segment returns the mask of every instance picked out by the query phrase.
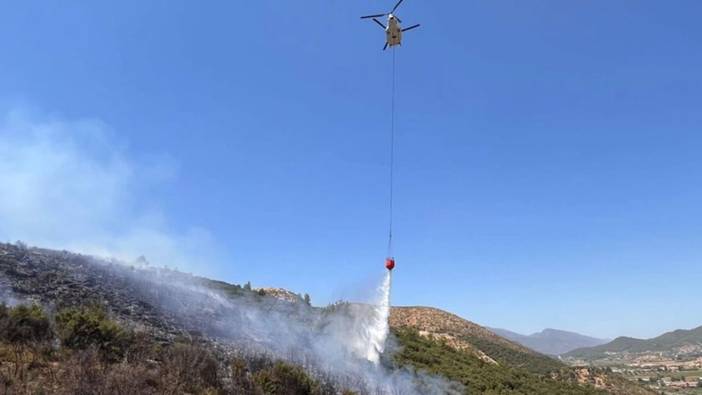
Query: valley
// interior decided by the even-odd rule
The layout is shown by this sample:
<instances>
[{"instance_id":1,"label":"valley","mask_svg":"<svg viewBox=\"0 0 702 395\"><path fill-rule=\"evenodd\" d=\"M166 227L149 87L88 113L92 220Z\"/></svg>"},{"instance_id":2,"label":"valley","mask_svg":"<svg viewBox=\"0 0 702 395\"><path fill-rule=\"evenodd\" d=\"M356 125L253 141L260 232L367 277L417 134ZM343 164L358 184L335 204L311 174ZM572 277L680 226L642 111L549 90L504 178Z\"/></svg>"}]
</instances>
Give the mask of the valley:
<instances>
[{"instance_id":1,"label":"valley","mask_svg":"<svg viewBox=\"0 0 702 395\"><path fill-rule=\"evenodd\" d=\"M660 393L671 394L697 395L702 394L702 327L690 330L676 330L651 339L618 338L611 342L600 346L575 350L565 355L563 361L574 366L581 366L585 365L606 368L634 382Z\"/></svg>"}]
</instances>

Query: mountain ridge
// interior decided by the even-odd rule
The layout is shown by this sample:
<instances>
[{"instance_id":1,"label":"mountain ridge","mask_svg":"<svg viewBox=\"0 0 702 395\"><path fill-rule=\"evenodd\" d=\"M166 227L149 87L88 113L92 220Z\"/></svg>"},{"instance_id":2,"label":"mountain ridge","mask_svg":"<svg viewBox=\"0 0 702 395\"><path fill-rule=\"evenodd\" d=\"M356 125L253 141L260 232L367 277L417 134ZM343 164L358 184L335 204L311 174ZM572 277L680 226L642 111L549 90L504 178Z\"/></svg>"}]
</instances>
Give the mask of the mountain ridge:
<instances>
[{"instance_id":1,"label":"mountain ridge","mask_svg":"<svg viewBox=\"0 0 702 395\"><path fill-rule=\"evenodd\" d=\"M702 353L702 326L690 329L679 329L667 332L653 338L647 339L642 339L623 336L619 337L608 343L593 347L579 348L566 353L564 356L572 358L589 359L596 359L605 357L609 353L625 353L632 354L650 352L666 352L682 354Z\"/></svg>"},{"instance_id":2,"label":"mountain ridge","mask_svg":"<svg viewBox=\"0 0 702 395\"><path fill-rule=\"evenodd\" d=\"M600 345L609 342L609 339L601 339L584 335L574 332L550 328L547 328L529 335L525 335L499 328L489 328L494 332L504 337L540 353L548 355L558 356L579 348L592 347Z\"/></svg>"}]
</instances>

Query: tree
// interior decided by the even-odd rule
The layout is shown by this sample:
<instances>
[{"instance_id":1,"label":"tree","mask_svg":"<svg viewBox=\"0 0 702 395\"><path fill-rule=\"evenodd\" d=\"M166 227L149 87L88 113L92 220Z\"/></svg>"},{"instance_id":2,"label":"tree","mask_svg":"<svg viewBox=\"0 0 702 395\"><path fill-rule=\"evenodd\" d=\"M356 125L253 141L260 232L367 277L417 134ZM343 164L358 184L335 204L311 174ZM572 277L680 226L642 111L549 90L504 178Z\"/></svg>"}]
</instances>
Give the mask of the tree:
<instances>
[{"instance_id":1,"label":"tree","mask_svg":"<svg viewBox=\"0 0 702 395\"><path fill-rule=\"evenodd\" d=\"M135 261L138 266L148 267L150 264L149 262L144 255L140 255Z\"/></svg>"},{"instance_id":2,"label":"tree","mask_svg":"<svg viewBox=\"0 0 702 395\"><path fill-rule=\"evenodd\" d=\"M304 296L304 301L306 304L311 306L311 299L309 295L310 294L305 293Z\"/></svg>"}]
</instances>

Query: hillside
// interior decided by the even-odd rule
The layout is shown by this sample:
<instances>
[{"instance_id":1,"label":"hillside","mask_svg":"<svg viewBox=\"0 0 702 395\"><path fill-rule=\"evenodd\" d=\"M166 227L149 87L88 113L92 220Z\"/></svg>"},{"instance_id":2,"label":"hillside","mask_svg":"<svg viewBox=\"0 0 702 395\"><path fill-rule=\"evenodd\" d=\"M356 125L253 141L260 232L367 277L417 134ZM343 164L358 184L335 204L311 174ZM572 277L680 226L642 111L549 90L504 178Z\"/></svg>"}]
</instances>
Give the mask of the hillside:
<instances>
[{"instance_id":1,"label":"hillside","mask_svg":"<svg viewBox=\"0 0 702 395\"><path fill-rule=\"evenodd\" d=\"M587 394L606 393L627 395L652 393L605 369L581 368L571 368L558 361L503 338L486 328L447 312L438 309L425 307L393 307L390 316L390 326L402 346L401 351L396 357L399 362L415 366L460 382L464 385L469 393L526 394Z\"/></svg>"},{"instance_id":2,"label":"hillside","mask_svg":"<svg viewBox=\"0 0 702 395\"><path fill-rule=\"evenodd\" d=\"M443 375L464 385L468 394L482 393L491 394L579 394L652 395L656 393L630 382L607 369L595 368L562 368L547 375L536 375L522 370L485 362L465 352L458 350L442 341L433 340L409 329L395 330L395 334L403 345L403 350L395 357L400 363L409 364L436 374Z\"/></svg>"},{"instance_id":3,"label":"hillside","mask_svg":"<svg viewBox=\"0 0 702 395\"><path fill-rule=\"evenodd\" d=\"M395 328L411 328L417 330L419 334L436 340L441 340L456 349L472 353L485 361L518 368L523 368L533 373L544 374L565 366L554 359L535 352L525 347L501 337L488 329L452 314L438 309L425 307L395 307L391 310L390 319L390 327Z\"/></svg>"},{"instance_id":4,"label":"hillside","mask_svg":"<svg viewBox=\"0 0 702 395\"><path fill-rule=\"evenodd\" d=\"M3 376L5 393L15 391L13 385L45 389L47 393L116 393L115 388L128 385L129 377L139 377L139 382L130 382L131 393L182 393L184 382L193 382L192 393L336 394L342 392L361 394L399 392L412 395L456 393L462 389L456 380L467 390L480 389L507 394L565 393L594 394L596 381L574 381L571 372L559 362L503 338L482 327L451 314L432 308L393 308L389 319L394 332L379 367L366 360L373 306L344 303L320 309L305 303L307 298L282 289L250 287L211 280L163 268L149 267L144 260L129 266L72 253L0 243L0 294L5 302L18 306L5 313L0 308L0 364L13 374ZM6 330L18 326L37 325L43 336L26 338L34 328L18 338ZM75 365L95 376L92 382L83 382L70 372ZM41 351L49 344L60 344L56 352ZM100 361L100 370L92 369ZM605 385L609 393L618 393Z\"/></svg>"},{"instance_id":5,"label":"hillside","mask_svg":"<svg viewBox=\"0 0 702 395\"><path fill-rule=\"evenodd\" d=\"M176 372L195 368L182 365L210 361L210 373L218 376L210 381L217 393L281 393L269 389L288 387L286 382L268 383L291 375L304 382L300 368L321 392L291 392L334 394L348 390L358 394L387 393L389 388L397 388L408 394L425 394L444 393L441 379L428 376L412 376L406 372L373 365L365 358L368 351L367 332L359 330L368 317L362 307L343 312L330 312L312 308L301 298L296 302L285 292L271 291L274 295L269 297L264 290L202 278L164 268L120 264L77 254L0 243L0 293L6 303L41 307L51 329L50 337L61 337L63 332L58 324L60 315L86 311L89 317L106 317L111 324L97 326L126 332L135 338L146 339L148 352L123 352L121 357L99 371L104 375L123 375L119 369L149 371L148 375L175 374L169 366L170 353L193 347L203 351L180 356ZM0 367L12 363L14 373L6 381L34 387L52 372L43 366L70 366L75 358L94 359L87 350L70 348L74 344L91 344L92 340L82 338L63 345L61 353L47 356L30 374L21 373L29 366L14 362L5 349L13 350L20 346L35 350L33 341L25 345L15 343L14 337L0 338ZM109 389L111 377L100 376L92 391L82 393L119 393ZM181 393L165 390L170 386L157 384L132 393ZM430 389L420 392L414 388L425 380L431 380ZM62 388L73 388L74 382L53 382ZM260 382L255 383L248 379L258 374L262 375ZM91 323L105 321L88 318ZM251 390L260 385L264 390ZM200 394L208 387L200 387ZM57 391L49 393L74 393Z\"/></svg>"},{"instance_id":6,"label":"hillside","mask_svg":"<svg viewBox=\"0 0 702 395\"><path fill-rule=\"evenodd\" d=\"M702 327L689 330L678 330L672 331L651 339L639 339L628 337L620 337L608 343L599 346L586 348L576 349L564 355L568 357L589 360L603 358L612 353L629 354L634 354L652 352L675 354L698 354L702 355Z\"/></svg>"},{"instance_id":7,"label":"hillside","mask_svg":"<svg viewBox=\"0 0 702 395\"><path fill-rule=\"evenodd\" d=\"M554 329L548 329L529 335L523 335L503 329L490 328L492 331L501 336L520 344L533 350L544 354L558 356L579 348L592 347L607 343L609 340L600 339L587 336L572 332Z\"/></svg>"},{"instance_id":8,"label":"hillside","mask_svg":"<svg viewBox=\"0 0 702 395\"><path fill-rule=\"evenodd\" d=\"M394 332L403 347L395 359L402 364L409 364L433 373L443 375L464 385L467 393L522 394L603 394L607 393L588 386L580 386L575 383L568 383L529 373L524 370L511 368L483 360L472 354L441 341L422 335L415 331L408 329L399 329Z\"/></svg>"}]
</instances>

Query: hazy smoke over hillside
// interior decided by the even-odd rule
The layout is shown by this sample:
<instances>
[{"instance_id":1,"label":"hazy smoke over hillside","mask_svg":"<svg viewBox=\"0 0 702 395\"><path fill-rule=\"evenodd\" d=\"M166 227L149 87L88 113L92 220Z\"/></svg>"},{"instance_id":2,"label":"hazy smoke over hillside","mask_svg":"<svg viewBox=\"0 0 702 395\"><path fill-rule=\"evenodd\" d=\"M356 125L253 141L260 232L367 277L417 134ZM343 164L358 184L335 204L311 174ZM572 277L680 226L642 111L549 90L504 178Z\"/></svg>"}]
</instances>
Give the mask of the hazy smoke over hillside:
<instances>
[{"instance_id":1,"label":"hazy smoke over hillside","mask_svg":"<svg viewBox=\"0 0 702 395\"><path fill-rule=\"evenodd\" d=\"M158 300L164 308L180 317L190 317L199 329L229 344L234 344L238 351L247 354L263 354L297 363L322 377L332 377L336 383L368 393L435 394L453 393L451 385L438 378L393 367L390 354L383 354L388 331L389 298L391 275L387 273L378 288L374 304L351 304L341 303L322 310L310 307L303 303L293 303L268 297L262 298L251 294L232 298L208 288L174 279L165 272L151 269L151 275L136 274L132 279L140 283L139 289L150 300Z\"/></svg>"},{"instance_id":2,"label":"hazy smoke over hillside","mask_svg":"<svg viewBox=\"0 0 702 395\"><path fill-rule=\"evenodd\" d=\"M325 391L350 389L360 394L439 394L454 393L452 385L440 379L393 364L392 337L388 337L387 323L390 277L388 272L377 289L374 303L339 303L323 308L312 307L302 300L280 299L255 290L197 277L170 269L150 267L143 259L139 267L65 252L27 248L22 245L0 244L1 269L0 294L3 298L16 296L21 302L43 303L51 312L66 306L99 304L107 307L117 319L149 334L151 338L170 343L181 337L212 345L220 357L219 361L226 364L227 356L242 358L255 365L260 361L285 360L301 366L322 384ZM391 346L383 351L386 338ZM12 290L12 294L4 294L2 290Z\"/></svg>"}]
</instances>

